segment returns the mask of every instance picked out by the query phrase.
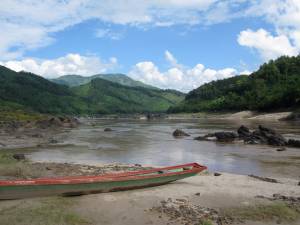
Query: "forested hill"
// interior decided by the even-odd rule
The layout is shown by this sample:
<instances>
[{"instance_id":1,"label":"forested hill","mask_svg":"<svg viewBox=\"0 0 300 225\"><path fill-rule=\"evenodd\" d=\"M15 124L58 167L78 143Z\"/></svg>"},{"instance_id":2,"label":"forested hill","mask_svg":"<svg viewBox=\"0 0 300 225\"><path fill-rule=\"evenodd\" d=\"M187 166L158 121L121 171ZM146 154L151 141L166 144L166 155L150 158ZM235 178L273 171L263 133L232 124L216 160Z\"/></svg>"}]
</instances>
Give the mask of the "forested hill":
<instances>
[{"instance_id":1,"label":"forested hill","mask_svg":"<svg viewBox=\"0 0 300 225\"><path fill-rule=\"evenodd\" d=\"M184 99L184 94L173 90L166 90L152 89L141 87L131 87L123 85L113 82L98 78L86 84L75 87L72 88L72 92L79 96L83 99L89 104L89 109L91 112L95 112L103 114L110 113L125 113L148 112L165 112L169 107L178 103Z\"/></svg>"},{"instance_id":2,"label":"forested hill","mask_svg":"<svg viewBox=\"0 0 300 225\"><path fill-rule=\"evenodd\" d=\"M124 74L97 74L95 75L86 77L78 75L66 75L53 79L50 80L58 84L68 85L67 86L73 87L89 83L92 79L100 78L116 83L126 86L133 87L142 87L147 88L154 89L158 90L158 88L146 84L139 81L134 80Z\"/></svg>"},{"instance_id":3,"label":"forested hill","mask_svg":"<svg viewBox=\"0 0 300 225\"><path fill-rule=\"evenodd\" d=\"M214 81L203 85L187 94L184 101L177 105L169 108L168 112L189 112L212 111L228 111L251 110L259 110L263 111L278 110L290 108L300 108L300 56L294 57L290 57L284 56L264 64L255 72L248 76L244 75L239 76L222 80Z\"/></svg>"},{"instance_id":4,"label":"forested hill","mask_svg":"<svg viewBox=\"0 0 300 225\"><path fill-rule=\"evenodd\" d=\"M17 110L29 111L52 114L93 115L107 113L132 113L155 112L165 112L169 107L178 103L184 99L184 94L173 90L164 90L141 87L130 87L113 82L98 78L92 80L86 84L72 88L65 85L57 84L32 73L22 72L16 72L0 65L0 119L1 117L1 112L7 111L14 112Z\"/></svg>"}]
</instances>

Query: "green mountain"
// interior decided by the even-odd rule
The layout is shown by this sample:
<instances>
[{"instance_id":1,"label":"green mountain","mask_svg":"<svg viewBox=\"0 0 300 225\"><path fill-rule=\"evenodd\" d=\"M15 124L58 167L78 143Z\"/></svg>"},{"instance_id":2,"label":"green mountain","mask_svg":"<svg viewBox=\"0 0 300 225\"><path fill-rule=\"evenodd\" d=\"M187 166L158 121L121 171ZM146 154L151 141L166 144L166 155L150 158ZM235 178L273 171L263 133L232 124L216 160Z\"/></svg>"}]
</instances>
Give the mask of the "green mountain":
<instances>
[{"instance_id":1,"label":"green mountain","mask_svg":"<svg viewBox=\"0 0 300 225\"><path fill-rule=\"evenodd\" d=\"M33 110L38 112L45 113L61 113L72 114L84 112L86 109L85 103L79 98L72 93L70 89L64 86L56 84L34 74L25 72L19 72L19 73L2 66L0 66L0 98L1 106L7 108L15 108L15 107Z\"/></svg>"},{"instance_id":2,"label":"green mountain","mask_svg":"<svg viewBox=\"0 0 300 225\"><path fill-rule=\"evenodd\" d=\"M178 103L183 100L185 94L172 90L168 90L152 89L141 87L131 87L123 85L109 81L103 79L97 78L86 84L72 88L73 93L85 99L85 101L89 103L89 107L91 110L91 112L98 113L124 113L147 112L161 112L166 111L169 107Z\"/></svg>"},{"instance_id":3,"label":"green mountain","mask_svg":"<svg viewBox=\"0 0 300 225\"><path fill-rule=\"evenodd\" d=\"M177 105L169 108L168 112L189 112L212 111L225 111L254 110L259 110L263 111L284 109L291 108L300 108L300 56L294 57L288 57L284 56L264 64L255 72L248 76L244 75L239 76L222 80L214 81L203 85L187 94L184 101Z\"/></svg>"},{"instance_id":4,"label":"green mountain","mask_svg":"<svg viewBox=\"0 0 300 225\"><path fill-rule=\"evenodd\" d=\"M54 79L50 80L56 83L66 85L72 87L81 85L89 83L92 79L100 78L113 82L123 85L131 87L142 87L154 89L158 89L158 88L145 84L139 81L134 80L127 76L123 74L96 74L98 75L88 76L90 77L85 77L78 75L67 75Z\"/></svg>"},{"instance_id":5,"label":"green mountain","mask_svg":"<svg viewBox=\"0 0 300 225\"><path fill-rule=\"evenodd\" d=\"M92 80L88 83L77 87L69 87L52 82L32 73L22 72L16 72L0 65L0 113L3 112L19 110L53 114L89 114L112 113L158 112L166 111L171 106L176 104L180 101L184 99L184 95L178 91L169 90L151 89L143 87L130 87L99 78Z\"/></svg>"}]
</instances>

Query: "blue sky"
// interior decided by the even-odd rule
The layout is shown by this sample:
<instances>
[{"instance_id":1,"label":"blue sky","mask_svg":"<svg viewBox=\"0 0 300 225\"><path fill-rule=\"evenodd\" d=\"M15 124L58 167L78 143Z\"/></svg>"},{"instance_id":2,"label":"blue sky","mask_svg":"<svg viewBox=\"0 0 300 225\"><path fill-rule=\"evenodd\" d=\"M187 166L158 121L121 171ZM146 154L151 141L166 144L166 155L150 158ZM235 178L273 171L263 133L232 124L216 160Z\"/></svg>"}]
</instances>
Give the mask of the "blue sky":
<instances>
[{"instance_id":1,"label":"blue sky","mask_svg":"<svg viewBox=\"0 0 300 225\"><path fill-rule=\"evenodd\" d=\"M238 75L242 73L247 74L257 69L260 64L283 55L298 55L300 48L300 1L294 0L254 0L250 1L242 0L139 0L128 0L126 5L122 0L107 0L100 1L92 0L47 0L39 2L32 0L4 0L0 9L0 25L3 31L0 38L0 63L17 71L24 70L36 73L47 78L51 78L69 74L78 74L86 76L98 73L124 73L135 79L163 88L172 88L186 92L206 82Z\"/></svg>"}]
</instances>

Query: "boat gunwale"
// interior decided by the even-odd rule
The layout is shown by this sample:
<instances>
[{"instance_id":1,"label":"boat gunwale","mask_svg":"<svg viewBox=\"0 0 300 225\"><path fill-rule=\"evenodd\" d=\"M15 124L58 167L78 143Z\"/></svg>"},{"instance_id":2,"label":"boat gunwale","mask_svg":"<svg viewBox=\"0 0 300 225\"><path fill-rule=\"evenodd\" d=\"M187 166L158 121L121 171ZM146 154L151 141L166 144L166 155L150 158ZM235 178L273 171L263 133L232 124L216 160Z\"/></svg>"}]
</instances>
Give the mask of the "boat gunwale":
<instances>
[{"instance_id":1,"label":"boat gunwale","mask_svg":"<svg viewBox=\"0 0 300 225\"><path fill-rule=\"evenodd\" d=\"M116 174L110 174L91 176L74 176L66 177L46 178L42 178L23 180L0 180L0 187L7 186L23 186L46 185L68 185L85 184L101 182L112 182L136 180L164 177L177 175L181 175L191 173L198 173L206 169L208 167L200 165L196 163L190 163L186 164L168 167L158 168L147 170L136 171L124 172ZM138 175L149 174L163 170L171 170L176 169L183 168L186 167L192 167L191 169L183 170L184 171L166 173L140 176Z\"/></svg>"}]
</instances>

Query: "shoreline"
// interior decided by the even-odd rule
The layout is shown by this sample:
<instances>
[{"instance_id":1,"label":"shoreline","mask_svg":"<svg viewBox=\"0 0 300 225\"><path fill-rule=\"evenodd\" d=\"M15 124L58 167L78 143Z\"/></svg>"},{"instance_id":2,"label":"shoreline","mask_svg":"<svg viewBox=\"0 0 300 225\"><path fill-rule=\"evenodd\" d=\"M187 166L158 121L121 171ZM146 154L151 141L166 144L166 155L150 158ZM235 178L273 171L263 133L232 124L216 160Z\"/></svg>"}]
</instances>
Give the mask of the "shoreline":
<instances>
[{"instance_id":1,"label":"shoreline","mask_svg":"<svg viewBox=\"0 0 300 225\"><path fill-rule=\"evenodd\" d=\"M278 223L285 225L297 225L300 221L300 196L299 175L297 171L299 158L295 149L289 150L283 155L275 150L269 151L267 147L265 151L251 151L243 153L228 153L235 157L253 156L258 154L262 161L266 160L265 164L275 165L280 171L282 163L289 163L295 156L295 168L291 167L285 172L289 174L293 171L293 177L272 175L263 180L253 176L222 172L214 173L208 172L166 185L149 188L128 191L87 195L70 198L65 198L54 196L49 197L8 201L0 201L0 213L5 212L0 217L0 224L18 224L17 221L22 220L26 224L38 225L42 221L58 221L57 224L68 225L99 225L104 224L119 225L138 225L142 224L173 225L181 224L204 225L235 225L239 224L250 225L270 225ZM117 164L89 165L66 163L58 163L15 160L11 158L12 154L18 152L17 148L32 148L43 145L57 147L71 129L78 129L59 125L43 129L35 126L16 128L7 133L0 130L1 137L7 137L4 147L0 145L0 156L7 153L6 157L0 157L0 178L5 179L47 177L71 175L89 175L145 169L153 166ZM235 116L227 117L222 116L228 120L237 120ZM267 120L271 117L262 116L263 120ZM278 180L276 184L267 180ZM217 117L209 117L213 120Z\"/></svg>"},{"instance_id":2,"label":"shoreline","mask_svg":"<svg viewBox=\"0 0 300 225\"><path fill-rule=\"evenodd\" d=\"M78 222L60 222L65 225L95 225L108 224L115 225L166 224L175 225L184 224L235 225L239 224L250 225L258 224L260 225L277 223L279 219L283 225L296 225L300 220L300 198L300 190L297 180L279 178L277 183L263 181L250 176L227 173L221 173L217 176L213 173L202 172L198 175L165 185L128 191L114 192L79 196L70 198L53 196L49 197L27 199L7 201L0 201L0 212L5 211L0 217L2 221L13 221L9 224L21 217L25 221L31 220L30 224L37 225L39 221L47 219L51 220L54 216L60 218L64 216L64 212L54 210L58 208L65 208L69 214L78 217ZM21 209L25 208L34 212L43 204L47 205L47 214L41 214L25 215ZM287 211L293 213L293 217L286 216ZM262 208L262 213L257 212L257 208Z\"/></svg>"}]
</instances>

